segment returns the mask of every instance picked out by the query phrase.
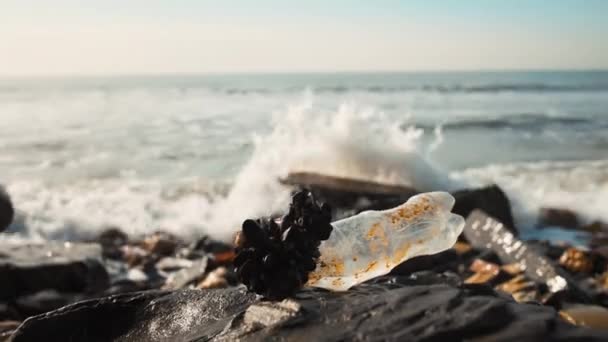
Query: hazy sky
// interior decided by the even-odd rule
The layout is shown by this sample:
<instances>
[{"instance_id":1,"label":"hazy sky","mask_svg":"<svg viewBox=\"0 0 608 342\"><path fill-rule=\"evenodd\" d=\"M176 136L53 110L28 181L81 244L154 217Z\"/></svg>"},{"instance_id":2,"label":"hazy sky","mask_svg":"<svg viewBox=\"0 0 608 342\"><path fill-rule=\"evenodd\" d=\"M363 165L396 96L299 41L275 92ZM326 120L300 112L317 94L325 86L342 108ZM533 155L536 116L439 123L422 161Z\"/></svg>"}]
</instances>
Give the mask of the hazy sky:
<instances>
[{"instance_id":1,"label":"hazy sky","mask_svg":"<svg viewBox=\"0 0 608 342\"><path fill-rule=\"evenodd\" d=\"M249 1L215 0L0 0L0 75L41 74L131 74L135 73L329 71L507 69L608 69L608 0L545 0L398 1L382 0L255 0Z\"/></svg>"}]
</instances>

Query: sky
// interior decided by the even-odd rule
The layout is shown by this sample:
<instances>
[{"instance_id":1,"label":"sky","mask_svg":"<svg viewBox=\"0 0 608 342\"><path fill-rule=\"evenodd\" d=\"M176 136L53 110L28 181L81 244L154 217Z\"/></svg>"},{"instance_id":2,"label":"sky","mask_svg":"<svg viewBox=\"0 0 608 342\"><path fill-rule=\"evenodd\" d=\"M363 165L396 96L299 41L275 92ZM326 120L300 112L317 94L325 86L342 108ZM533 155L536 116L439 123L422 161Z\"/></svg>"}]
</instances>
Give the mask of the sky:
<instances>
[{"instance_id":1,"label":"sky","mask_svg":"<svg viewBox=\"0 0 608 342\"><path fill-rule=\"evenodd\" d=\"M556 69L608 69L608 0L468 0L419 1L371 0L254 0L250 1L218 0L0 0L0 75L96 75L185 73L382 71Z\"/></svg>"}]
</instances>

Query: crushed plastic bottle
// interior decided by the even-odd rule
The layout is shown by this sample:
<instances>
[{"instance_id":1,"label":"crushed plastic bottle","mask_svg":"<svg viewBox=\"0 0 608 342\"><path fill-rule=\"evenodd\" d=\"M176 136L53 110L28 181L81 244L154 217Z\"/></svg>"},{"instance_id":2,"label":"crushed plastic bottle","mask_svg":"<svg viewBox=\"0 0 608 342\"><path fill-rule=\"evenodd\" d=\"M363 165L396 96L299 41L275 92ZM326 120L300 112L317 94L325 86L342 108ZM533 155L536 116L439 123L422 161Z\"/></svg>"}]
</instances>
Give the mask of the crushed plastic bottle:
<instances>
[{"instance_id":1,"label":"crushed plastic bottle","mask_svg":"<svg viewBox=\"0 0 608 342\"><path fill-rule=\"evenodd\" d=\"M395 208L382 211L368 211L332 223L334 229L329 239L320 245L320 255L316 268L309 276L308 286L323 288L335 291L344 291L353 286L375 277L389 273L393 268L405 261L416 256L436 254L452 247L463 230L464 218L450 212L456 200L447 192L431 192L413 196L405 203Z\"/></svg>"}]
</instances>

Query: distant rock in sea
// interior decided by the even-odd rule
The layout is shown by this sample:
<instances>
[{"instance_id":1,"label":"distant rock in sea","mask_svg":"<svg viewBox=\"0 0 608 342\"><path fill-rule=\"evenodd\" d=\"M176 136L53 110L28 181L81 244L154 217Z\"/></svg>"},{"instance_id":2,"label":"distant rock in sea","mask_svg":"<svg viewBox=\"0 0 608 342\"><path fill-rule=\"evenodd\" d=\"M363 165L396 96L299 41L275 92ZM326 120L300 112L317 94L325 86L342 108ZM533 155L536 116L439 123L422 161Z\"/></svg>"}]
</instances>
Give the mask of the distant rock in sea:
<instances>
[{"instance_id":1,"label":"distant rock in sea","mask_svg":"<svg viewBox=\"0 0 608 342\"><path fill-rule=\"evenodd\" d=\"M6 229L12 222L14 215L14 209L12 203L8 194L4 188L0 184L0 232Z\"/></svg>"}]
</instances>

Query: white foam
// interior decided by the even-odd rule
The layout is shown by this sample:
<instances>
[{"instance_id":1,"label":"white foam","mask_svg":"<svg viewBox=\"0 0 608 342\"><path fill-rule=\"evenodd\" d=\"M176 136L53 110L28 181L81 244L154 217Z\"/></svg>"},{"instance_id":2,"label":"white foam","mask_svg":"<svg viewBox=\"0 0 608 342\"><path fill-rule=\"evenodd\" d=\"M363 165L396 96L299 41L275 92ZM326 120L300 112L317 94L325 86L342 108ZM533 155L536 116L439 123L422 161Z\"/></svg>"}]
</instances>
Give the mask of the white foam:
<instances>
[{"instance_id":1,"label":"white foam","mask_svg":"<svg viewBox=\"0 0 608 342\"><path fill-rule=\"evenodd\" d=\"M310 100L300 105L291 107L286 112L275 116L273 130L269 135L255 138L255 147L252 157L237 177L233 188L227 198L218 202L211 217L211 227L217 227L214 235L223 237L234 232L245 218L254 217L280 212L286 208L290 199L290 190L279 184L278 180L291 171L310 171L322 174L412 186L422 191L449 190L458 186L432 164L420 152L419 140L423 132L412 127L402 131L400 122L391 121L381 113L370 110L363 110L351 105L342 105L334 111L319 110Z\"/></svg>"},{"instance_id":2,"label":"white foam","mask_svg":"<svg viewBox=\"0 0 608 342\"><path fill-rule=\"evenodd\" d=\"M504 189L512 203L515 217L519 225L523 227L529 227L535 224L538 210L542 207L567 208L579 213L582 219L587 221L598 220L608 221L608 212L606 208L608 204L608 160L599 160L595 161L543 161L531 163L516 163L491 165L452 173L453 178L466 182L472 185L481 185L496 183Z\"/></svg>"},{"instance_id":3,"label":"white foam","mask_svg":"<svg viewBox=\"0 0 608 342\"><path fill-rule=\"evenodd\" d=\"M217 189L217 183L203 176L193 177L191 172L182 172L203 165L198 159L159 160L157 145L146 147L146 139L123 148L122 144L98 152L95 148L81 149L79 144L72 144L60 153L44 151L22 157L26 159L21 168L6 168L3 180L17 207L19 216L12 229L27 238L79 239L95 236L104 227L117 226L132 234L138 235L162 229L186 237L194 237L209 233L218 238L229 239L244 219L277 213L285 209L289 201L290 190L279 184L278 179L293 171L311 171L337 176L412 186L422 191L450 190L491 183L498 183L512 200L516 217L523 224L532 224L540 206L566 207L578 211L587 219L602 219L608 222L608 212L604 209L608 203L608 161L572 162L550 162L494 165L451 173L450 177L439 167L429 161L429 154L444 141L441 129L436 128L434 141L424 147L421 139L423 131L414 127L403 129L403 119L395 119L375 110L347 104L331 108L308 99L275 114L268 134L253 136L253 147L249 160L242 162L234 155L247 150L226 149L225 158L235 158L234 165L244 164L233 180L231 190ZM176 143L175 152L220 151L226 146L185 146ZM0 156L1 165L11 166L16 155ZM238 145L248 131L238 132L236 141L226 141L226 145ZM232 131L241 127L237 120L224 120L217 121L228 124ZM104 141L104 133L120 126L117 118L114 126L100 133L99 141ZM183 118L185 126L174 128L180 133L192 118ZM182 136L180 141L198 144L198 140L189 141L190 136ZM161 121L158 126L165 129L172 121ZM121 142L119 134L105 140ZM6 137L7 151L12 140ZM96 147L97 142L82 145ZM48 161L38 156L55 158Z\"/></svg>"},{"instance_id":4,"label":"white foam","mask_svg":"<svg viewBox=\"0 0 608 342\"><path fill-rule=\"evenodd\" d=\"M360 109L352 105L343 105L333 110L320 109L309 100L274 115L272 132L264 136L253 136L254 148L251 156L234 180L233 186L227 196L212 190L212 185L205 184L200 191L194 191L204 183L203 179L154 180L138 178L136 173L123 172L113 176L57 182L20 179L8 184L8 190L12 195L20 213L19 227L12 227L28 237L64 239L92 237L104 227L117 226L132 234L141 234L161 229L187 237L198 236L209 233L218 238L229 239L244 219L282 212L287 207L291 191L277 181L291 171L312 171L330 175L412 186L423 191L454 189L454 184L424 157L419 141L423 132L415 128L401 129L402 123L391 120L377 111Z\"/></svg>"}]
</instances>

